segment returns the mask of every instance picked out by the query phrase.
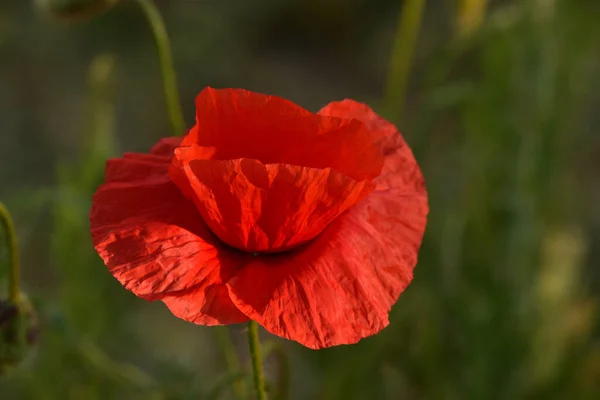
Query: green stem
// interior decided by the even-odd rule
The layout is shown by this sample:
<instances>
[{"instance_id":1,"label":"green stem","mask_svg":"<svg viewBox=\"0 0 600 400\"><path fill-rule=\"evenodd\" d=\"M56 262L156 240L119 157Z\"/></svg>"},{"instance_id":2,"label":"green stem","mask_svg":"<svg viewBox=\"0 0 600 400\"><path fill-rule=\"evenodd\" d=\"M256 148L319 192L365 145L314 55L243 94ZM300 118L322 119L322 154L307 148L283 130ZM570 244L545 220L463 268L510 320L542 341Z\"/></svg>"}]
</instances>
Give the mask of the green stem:
<instances>
[{"instance_id":1,"label":"green stem","mask_svg":"<svg viewBox=\"0 0 600 400\"><path fill-rule=\"evenodd\" d=\"M163 19L158 9L152 0L137 0L148 21L152 29L155 39L163 77L165 96L168 112L171 122L173 133L175 136L184 135L186 127L179 99L175 70L173 64L170 42Z\"/></svg>"},{"instance_id":2,"label":"green stem","mask_svg":"<svg viewBox=\"0 0 600 400\"><path fill-rule=\"evenodd\" d=\"M398 123L401 119L404 108L404 102L408 80L413 62L414 50L417 41L424 9L425 5L425 0L406 0L401 10L393 47L387 81L385 104L384 110L391 116L392 121Z\"/></svg>"},{"instance_id":3,"label":"green stem","mask_svg":"<svg viewBox=\"0 0 600 400\"><path fill-rule=\"evenodd\" d=\"M20 264L16 232L9 212L5 205L0 201L0 219L5 231L5 238L9 254L9 299L13 304L17 304L20 299Z\"/></svg>"},{"instance_id":4,"label":"green stem","mask_svg":"<svg viewBox=\"0 0 600 400\"><path fill-rule=\"evenodd\" d=\"M252 366L254 382L257 396L257 400L267 400L265 389L260 344L258 334L258 324L254 321L250 321L248 324L248 341Z\"/></svg>"}]
</instances>

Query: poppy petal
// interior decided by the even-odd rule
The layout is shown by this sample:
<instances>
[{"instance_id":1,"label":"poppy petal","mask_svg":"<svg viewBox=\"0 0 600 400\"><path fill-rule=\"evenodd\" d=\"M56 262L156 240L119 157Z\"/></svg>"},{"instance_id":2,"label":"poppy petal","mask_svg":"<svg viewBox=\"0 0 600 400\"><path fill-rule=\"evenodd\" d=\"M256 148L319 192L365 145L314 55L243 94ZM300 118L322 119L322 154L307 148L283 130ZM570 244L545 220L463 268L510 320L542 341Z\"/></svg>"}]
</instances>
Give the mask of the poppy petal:
<instances>
[{"instance_id":1,"label":"poppy petal","mask_svg":"<svg viewBox=\"0 0 600 400\"><path fill-rule=\"evenodd\" d=\"M173 314L179 318L196 324L208 326L232 324L247 322L249 318L235 307L230 299L226 286L222 284L207 286L209 287L195 288L174 294L165 295L161 299Z\"/></svg>"},{"instance_id":2,"label":"poppy petal","mask_svg":"<svg viewBox=\"0 0 600 400\"><path fill-rule=\"evenodd\" d=\"M193 200L203 218L214 233L223 241L233 247L251 252L269 252L282 251L306 242L320 233L333 219L358 202L374 189L375 185L367 180L358 182L329 168L319 169L282 164L262 164L259 160L248 159L226 160L199 160L196 155L203 152L198 146L177 148L174 166L179 166L182 172L170 175L187 196L193 190ZM180 183L183 176L187 178L186 182Z\"/></svg>"},{"instance_id":3,"label":"poppy petal","mask_svg":"<svg viewBox=\"0 0 600 400\"><path fill-rule=\"evenodd\" d=\"M151 148L150 152L151 154L172 156L175 149L180 145L182 141L182 137L170 137L166 138L162 138Z\"/></svg>"},{"instance_id":4,"label":"poppy petal","mask_svg":"<svg viewBox=\"0 0 600 400\"><path fill-rule=\"evenodd\" d=\"M375 136L385 158L383 169L379 177L375 181L378 185L378 190L384 190L390 188L400 189L409 192L426 192L425 183L420 169L415 160L412 152L394 125L377 114L367 105L349 99L341 101L331 102L319 111L319 115L338 117L353 118L363 122L366 126Z\"/></svg>"},{"instance_id":5,"label":"poppy petal","mask_svg":"<svg viewBox=\"0 0 600 400\"><path fill-rule=\"evenodd\" d=\"M261 94L239 89L228 89L218 90L206 87L196 98L197 123L183 140L182 146L196 145L215 148L216 152L213 159L223 160L247 158L258 160L264 164L288 164L321 169L329 167L357 181L374 178L380 174L383 163L383 158L371 132L359 121L351 119L335 118L314 114L291 102L280 97Z\"/></svg>"},{"instance_id":6,"label":"poppy petal","mask_svg":"<svg viewBox=\"0 0 600 400\"><path fill-rule=\"evenodd\" d=\"M122 159L110 159L106 162L105 179L105 183L111 183L120 182L126 184L132 182L136 182L151 179L160 178L165 176L165 167L172 160L163 156L158 156L142 154L133 154L129 153L124 155Z\"/></svg>"},{"instance_id":7,"label":"poppy petal","mask_svg":"<svg viewBox=\"0 0 600 400\"><path fill-rule=\"evenodd\" d=\"M227 283L233 303L245 314L262 325L269 332L298 342L310 348L316 349L343 344L352 344L363 338L377 333L389 324L388 313L400 294L410 283L425 223L426 201L422 196L407 197L396 190L370 194L365 200L334 221L324 232L308 245L287 253L261 256L241 270Z\"/></svg>"},{"instance_id":8,"label":"poppy petal","mask_svg":"<svg viewBox=\"0 0 600 400\"><path fill-rule=\"evenodd\" d=\"M182 310L181 302L173 302L170 297L186 292L186 299L193 293L197 314L179 312L197 321L206 321L211 324L240 319L239 313L231 313L235 308L227 297L215 293L223 293L224 283L243 262L243 255L225 249L223 245L210 231L198 213L193 203L185 198L169 178L168 173L171 157L139 154L128 154L125 158L109 160L106 175L106 182L95 194L90 215L92 238L96 249L113 275L129 290L141 297L151 300L165 298L169 306Z\"/></svg>"},{"instance_id":9,"label":"poppy petal","mask_svg":"<svg viewBox=\"0 0 600 400\"><path fill-rule=\"evenodd\" d=\"M389 324L388 313L400 294L410 283L426 223L428 209L427 196L422 175L410 150L393 125L383 120L369 108L356 102L331 103L324 112L337 113L344 117L361 118L365 124L377 134L379 145L386 158L383 174L374 181L379 186L361 202L336 219L314 240L307 245L282 254L260 256L235 274L227 283L232 301L242 312L262 325L271 333L297 341L310 348L317 349L337 345L354 343L365 337L375 334Z\"/></svg>"},{"instance_id":10,"label":"poppy petal","mask_svg":"<svg viewBox=\"0 0 600 400\"><path fill-rule=\"evenodd\" d=\"M162 139L152 147L150 154L134 153L125 153L122 158L116 159L110 159L107 161L105 175L105 183L118 182L135 182L156 177L164 177L173 158L174 151L180 144L183 138L177 137L171 137Z\"/></svg>"}]
</instances>

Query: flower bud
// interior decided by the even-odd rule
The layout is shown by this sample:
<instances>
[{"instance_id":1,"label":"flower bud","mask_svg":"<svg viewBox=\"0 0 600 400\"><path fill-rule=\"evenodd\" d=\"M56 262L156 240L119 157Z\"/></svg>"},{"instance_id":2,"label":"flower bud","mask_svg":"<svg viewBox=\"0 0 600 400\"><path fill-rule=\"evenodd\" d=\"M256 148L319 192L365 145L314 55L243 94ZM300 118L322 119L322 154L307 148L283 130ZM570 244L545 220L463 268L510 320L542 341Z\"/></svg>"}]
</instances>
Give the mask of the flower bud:
<instances>
[{"instance_id":1,"label":"flower bud","mask_svg":"<svg viewBox=\"0 0 600 400\"><path fill-rule=\"evenodd\" d=\"M39 326L37 316L31 304L23 294L17 305L7 301L0 300L0 377L17 366L27 357L37 340L39 330Z\"/></svg>"},{"instance_id":2,"label":"flower bud","mask_svg":"<svg viewBox=\"0 0 600 400\"><path fill-rule=\"evenodd\" d=\"M57 18L64 20L87 20L103 13L115 5L118 0L36 0L36 5L42 10Z\"/></svg>"}]
</instances>

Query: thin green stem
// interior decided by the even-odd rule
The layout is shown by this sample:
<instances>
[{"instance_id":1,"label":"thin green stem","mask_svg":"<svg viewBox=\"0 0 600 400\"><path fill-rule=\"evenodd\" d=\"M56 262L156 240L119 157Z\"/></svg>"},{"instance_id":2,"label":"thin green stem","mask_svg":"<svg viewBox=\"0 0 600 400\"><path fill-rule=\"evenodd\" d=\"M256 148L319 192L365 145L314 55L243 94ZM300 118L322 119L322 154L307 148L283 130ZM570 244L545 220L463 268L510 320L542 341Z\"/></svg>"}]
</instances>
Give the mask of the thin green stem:
<instances>
[{"instance_id":1,"label":"thin green stem","mask_svg":"<svg viewBox=\"0 0 600 400\"><path fill-rule=\"evenodd\" d=\"M389 114L392 121L398 123L402 117L404 110L404 104L409 75L413 62L414 50L418 37L425 5L425 0L406 0L401 10L389 67L384 110Z\"/></svg>"},{"instance_id":2,"label":"thin green stem","mask_svg":"<svg viewBox=\"0 0 600 400\"><path fill-rule=\"evenodd\" d=\"M257 396L257 400L266 400L267 398L265 390L265 385L263 373L261 353L260 344L258 334L258 324L254 321L250 321L248 324L248 341L252 366L254 382Z\"/></svg>"},{"instance_id":3,"label":"thin green stem","mask_svg":"<svg viewBox=\"0 0 600 400\"><path fill-rule=\"evenodd\" d=\"M5 205L0 201L0 220L4 228L6 245L9 253L9 300L14 304L18 304L20 297L20 263L16 232L9 212Z\"/></svg>"},{"instance_id":4,"label":"thin green stem","mask_svg":"<svg viewBox=\"0 0 600 400\"><path fill-rule=\"evenodd\" d=\"M152 29L155 39L162 72L166 103L172 127L173 133L176 137L185 133L185 123L179 99L175 70L173 64L170 42L163 19L158 9L152 0L137 0L148 21Z\"/></svg>"}]
</instances>

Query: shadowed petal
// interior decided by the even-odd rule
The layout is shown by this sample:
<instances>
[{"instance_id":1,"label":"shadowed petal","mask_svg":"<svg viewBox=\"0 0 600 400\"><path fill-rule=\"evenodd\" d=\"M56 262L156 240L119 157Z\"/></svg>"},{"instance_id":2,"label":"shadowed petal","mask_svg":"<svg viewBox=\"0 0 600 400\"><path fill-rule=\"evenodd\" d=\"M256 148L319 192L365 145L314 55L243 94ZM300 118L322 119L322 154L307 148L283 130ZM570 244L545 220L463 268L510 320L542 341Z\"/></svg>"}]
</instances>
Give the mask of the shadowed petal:
<instances>
[{"instance_id":1,"label":"shadowed petal","mask_svg":"<svg viewBox=\"0 0 600 400\"><path fill-rule=\"evenodd\" d=\"M217 284L212 286L190 289L190 290L162 297L161 299L167 306L172 313L179 318L196 324L208 326L241 323L246 322L250 319L235 307L230 299L226 286L222 284Z\"/></svg>"},{"instance_id":2,"label":"shadowed petal","mask_svg":"<svg viewBox=\"0 0 600 400\"><path fill-rule=\"evenodd\" d=\"M150 153L157 155L163 155L173 157L173 150L180 145L182 141L182 137L169 137L167 138L162 138L151 148Z\"/></svg>"},{"instance_id":3,"label":"shadowed petal","mask_svg":"<svg viewBox=\"0 0 600 400\"><path fill-rule=\"evenodd\" d=\"M206 321L212 324L241 319L239 313L229 312L235 309L227 296L223 296L224 288L223 284L243 262L244 255L225 248L207 227L192 202L186 199L168 177L168 170L172 157L165 155L145 155L127 154L124 158L108 160L106 182L94 196L90 218L93 243L96 249L113 275L129 290L141 297L151 300L165 298L165 302L177 310L182 310L183 300L175 302L171 298L185 292L188 299L193 291L196 312L178 311L196 321ZM166 155L174 149L163 146Z\"/></svg>"}]
</instances>

